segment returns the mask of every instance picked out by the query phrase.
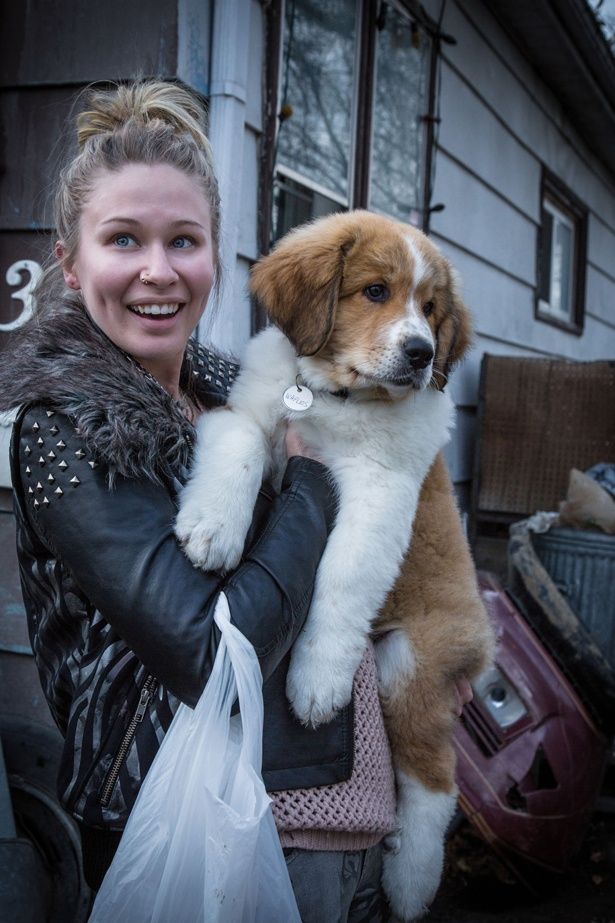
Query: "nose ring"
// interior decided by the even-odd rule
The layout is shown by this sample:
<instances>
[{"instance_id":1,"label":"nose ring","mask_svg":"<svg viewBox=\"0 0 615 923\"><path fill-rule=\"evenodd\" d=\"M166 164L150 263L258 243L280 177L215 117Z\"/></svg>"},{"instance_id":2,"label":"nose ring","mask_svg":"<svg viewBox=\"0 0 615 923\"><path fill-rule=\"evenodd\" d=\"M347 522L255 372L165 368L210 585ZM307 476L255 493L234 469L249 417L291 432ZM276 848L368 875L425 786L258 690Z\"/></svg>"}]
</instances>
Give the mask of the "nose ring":
<instances>
[{"instance_id":1,"label":"nose ring","mask_svg":"<svg viewBox=\"0 0 615 923\"><path fill-rule=\"evenodd\" d=\"M147 285L152 284L151 280L147 279L145 275L145 273L141 273L140 276L140 282L145 285Z\"/></svg>"}]
</instances>

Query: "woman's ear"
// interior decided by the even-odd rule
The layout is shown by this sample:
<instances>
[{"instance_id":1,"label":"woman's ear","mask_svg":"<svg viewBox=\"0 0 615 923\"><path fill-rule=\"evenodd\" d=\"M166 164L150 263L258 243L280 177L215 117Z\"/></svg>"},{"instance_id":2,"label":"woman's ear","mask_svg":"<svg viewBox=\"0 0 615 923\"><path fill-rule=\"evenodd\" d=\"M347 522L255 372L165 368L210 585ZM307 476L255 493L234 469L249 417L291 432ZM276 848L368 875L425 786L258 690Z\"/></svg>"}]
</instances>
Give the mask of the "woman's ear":
<instances>
[{"instance_id":1,"label":"woman's ear","mask_svg":"<svg viewBox=\"0 0 615 923\"><path fill-rule=\"evenodd\" d=\"M73 264L68 264L66 258L66 253L64 245L62 241L57 241L54 246L54 254L56 259L61 266L65 282L68 287L74 290L78 290L81 288L75 268Z\"/></svg>"},{"instance_id":2,"label":"woman's ear","mask_svg":"<svg viewBox=\"0 0 615 923\"><path fill-rule=\"evenodd\" d=\"M355 234L342 226L332 217L298 228L282 239L271 253L259 261L252 269L250 287L252 293L271 319L291 341L299 356L312 356L324 347L333 330L346 256Z\"/></svg>"}]
</instances>

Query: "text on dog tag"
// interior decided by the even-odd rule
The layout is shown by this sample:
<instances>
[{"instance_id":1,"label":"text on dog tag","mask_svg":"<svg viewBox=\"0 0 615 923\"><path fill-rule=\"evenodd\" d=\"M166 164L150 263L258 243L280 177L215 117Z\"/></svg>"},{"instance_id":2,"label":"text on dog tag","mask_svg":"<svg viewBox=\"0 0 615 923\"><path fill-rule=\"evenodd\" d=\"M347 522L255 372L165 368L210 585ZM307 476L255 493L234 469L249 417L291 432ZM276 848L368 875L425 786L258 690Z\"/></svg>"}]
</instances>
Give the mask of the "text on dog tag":
<instances>
[{"instance_id":1,"label":"text on dog tag","mask_svg":"<svg viewBox=\"0 0 615 923\"><path fill-rule=\"evenodd\" d=\"M295 411L302 412L309 409L313 402L313 395L310 389L306 385L301 386L293 385L284 392L283 399L285 406L290 409Z\"/></svg>"}]
</instances>

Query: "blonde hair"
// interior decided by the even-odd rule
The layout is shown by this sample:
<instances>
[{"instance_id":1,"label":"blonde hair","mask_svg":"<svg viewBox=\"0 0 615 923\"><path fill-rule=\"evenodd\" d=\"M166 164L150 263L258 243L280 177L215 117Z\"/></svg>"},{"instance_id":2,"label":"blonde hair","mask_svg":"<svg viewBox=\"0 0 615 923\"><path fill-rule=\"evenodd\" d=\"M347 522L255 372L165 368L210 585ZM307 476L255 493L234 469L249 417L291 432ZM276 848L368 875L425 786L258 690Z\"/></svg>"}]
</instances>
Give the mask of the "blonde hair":
<instances>
[{"instance_id":1,"label":"blonde hair","mask_svg":"<svg viewBox=\"0 0 615 923\"><path fill-rule=\"evenodd\" d=\"M198 180L209 203L216 285L220 275L219 258L220 211L218 184L214 168L212 150L204 131L205 111L201 101L189 90L178 84L157 80L141 80L105 89L90 88L86 99L86 109L76 118L78 152L60 173L55 197L54 220L56 232L63 245L65 262L72 262L79 244L79 225L81 213L95 180L102 170L116 171L129 163L172 165ZM47 293L52 283L57 283L62 277L61 267L57 266L47 269L37 288L37 295Z\"/></svg>"}]
</instances>

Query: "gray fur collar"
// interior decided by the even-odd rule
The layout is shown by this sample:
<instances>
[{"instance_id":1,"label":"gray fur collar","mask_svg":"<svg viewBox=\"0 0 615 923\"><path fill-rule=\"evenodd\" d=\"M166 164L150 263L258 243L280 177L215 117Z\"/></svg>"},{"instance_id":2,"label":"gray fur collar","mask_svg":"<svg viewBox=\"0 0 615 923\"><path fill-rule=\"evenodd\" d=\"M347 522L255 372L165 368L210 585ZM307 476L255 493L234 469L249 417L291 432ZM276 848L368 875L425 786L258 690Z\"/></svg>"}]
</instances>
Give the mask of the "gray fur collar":
<instances>
[{"instance_id":1,"label":"gray fur collar","mask_svg":"<svg viewBox=\"0 0 615 923\"><path fill-rule=\"evenodd\" d=\"M109 340L91 320L83 308L70 301L64 301L38 315L12 335L9 348L3 352L0 373L0 410L8 410L23 404L44 404L71 416L90 449L109 463L111 472L130 477L145 477L154 481L167 480L178 475L189 462L195 430L186 420L177 404L158 383ZM182 380L188 381L200 402L206 405L223 403L225 389L207 385L200 368L214 355L191 343L185 359Z\"/></svg>"}]
</instances>

